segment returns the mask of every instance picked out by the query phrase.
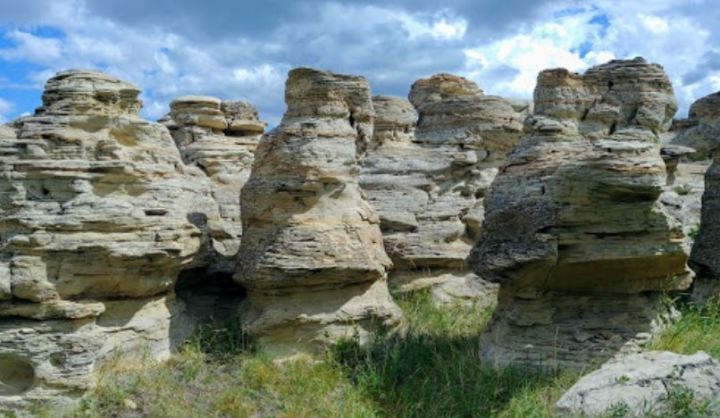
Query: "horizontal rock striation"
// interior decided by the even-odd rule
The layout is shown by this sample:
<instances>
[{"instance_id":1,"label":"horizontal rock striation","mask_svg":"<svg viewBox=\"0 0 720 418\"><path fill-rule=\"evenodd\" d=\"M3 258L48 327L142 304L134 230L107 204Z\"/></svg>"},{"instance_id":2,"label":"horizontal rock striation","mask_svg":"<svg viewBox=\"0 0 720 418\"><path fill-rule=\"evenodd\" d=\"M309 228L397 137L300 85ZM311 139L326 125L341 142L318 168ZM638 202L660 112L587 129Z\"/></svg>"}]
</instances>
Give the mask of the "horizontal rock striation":
<instances>
[{"instance_id":1,"label":"horizontal rock striation","mask_svg":"<svg viewBox=\"0 0 720 418\"><path fill-rule=\"evenodd\" d=\"M691 157L696 160L712 158L714 154L720 146L720 92L716 92L700 99L693 103L690 108L688 118L677 123L675 127L676 135L672 138L671 143L676 145L687 146L696 150Z\"/></svg>"},{"instance_id":2,"label":"horizontal rock striation","mask_svg":"<svg viewBox=\"0 0 720 418\"><path fill-rule=\"evenodd\" d=\"M365 199L357 181L360 161L372 137L374 112L367 81L363 77L341 75L301 67L289 73L285 96L287 110L280 125L263 137L257 149L250 178L241 192L241 213L244 233L239 254L236 278L248 291L248 300L243 309L244 328L276 357L289 357L299 354L313 354L342 338L357 338L363 343L373 336L373 326L393 326L402 314L390 297L386 281L386 269L392 265L385 253L377 215Z\"/></svg>"},{"instance_id":3,"label":"horizontal rock striation","mask_svg":"<svg viewBox=\"0 0 720 418\"><path fill-rule=\"evenodd\" d=\"M212 246L211 259L207 264L209 273L233 273L242 235L242 224L240 214L240 191L249 178L255 149L264 131L266 124L259 120L257 111L251 104L241 101L221 101L213 97L201 96L185 96L174 100L171 104L171 113L162 121L169 129L179 149L185 165L196 166L211 179L213 199L217 202L220 215L219 222L208 224Z\"/></svg>"},{"instance_id":4,"label":"horizontal rock striation","mask_svg":"<svg viewBox=\"0 0 720 418\"><path fill-rule=\"evenodd\" d=\"M696 275L693 292L698 302L703 302L709 298L720 296L720 159L720 154L714 158L713 162L705 174L705 189L702 199L701 217L699 230L693 246L689 262L690 267L695 271Z\"/></svg>"},{"instance_id":5,"label":"horizontal rock striation","mask_svg":"<svg viewBox=\"0 0 720 418\"><path fill-rule=\"evenodd\" d=\"M563 69L541 71L535 93L535 114L526 120L526 135L500 171L485 201L485 216L479 241L468 260L481 277L501 284L498 309L481 345L484 356L500 364L527 363L553 367L582 367L600 361L619 350L644 342L673 314L661 304L661 292L686 288L689 284L681 225L668 216L659 200L665 180L665 167L660 155L659 134L668 129L676 109L672 87L661 66L640 59L616 60L590 69L582 76Z\"/></svg>"},{"instance_id":6,"label":"horizontal rock striation","mask_svg":"<svg viewBox=\"0 0 720 418\"><path fill-rule=\"evenodd\" d=\"M115 353L166 358L174 341L187 331L187 324L181 319L182 305L174 297L174 285L180 271L202 262L207 240L207 224L220 219L207 177L198 170L184 166L177 148L165 127L139 118L140 103L138 87L99 72L74 70L58 73L46 83L42 106L33 115L16 121L11 135L4 129L0 141L0 360L0 408L23 408L37 401L62 401L76 398L93 384L92 372L99 361Z\"/></svg>"},{"instance_id":7,"label":"horizontal rock striation","mask_svg":"<svg viewBox=\"0 0 720 418\"><path fill-rule=\"evenodd\" d=\"M700 148L708 155L713 156L712 163L705 174L705 188L702 200L700 227L692 251L689 264L696 273L697 277L694 284L693 295L698 302L704 302L707 298L720 296L720 230L720 175L720 121L720 91L698 100L690 108L690 119L697 122L697 126L686 130L677 136L674 142L687 143Z\"/></svg>"},{"instance_id":8,"label":"horizontal rock striation","mask_svg":"<svg viewBox=\"0 0 720 418\"><path fill-rule=\"evenodd\" d=\"M506 155L519 141L524 117L523 106L495 96L487 96L470 80L447 74L439 74L427 79L418 80L412 87L409 101L377 95L373 101L377 114L374 139L362 168L360 183L380 216L385 247L395 266L390 281L406 291L431 286L437 301L442 303L459 299L489 303L494 301L496 286L483 281L465 268L465 259L479 235L479 227L483 218L483 198Z\"/></svg>"}]
</instances>

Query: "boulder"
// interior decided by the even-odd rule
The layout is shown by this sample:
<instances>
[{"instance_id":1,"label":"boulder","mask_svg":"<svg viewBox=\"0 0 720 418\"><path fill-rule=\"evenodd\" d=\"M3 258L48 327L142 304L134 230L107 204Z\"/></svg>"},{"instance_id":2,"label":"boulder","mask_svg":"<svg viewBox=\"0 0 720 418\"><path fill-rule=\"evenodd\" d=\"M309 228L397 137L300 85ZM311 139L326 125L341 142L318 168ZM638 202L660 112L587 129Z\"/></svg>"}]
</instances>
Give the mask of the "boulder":
<instances>
[{"instance_id":1,"label":"boulder","mask_svg":"<svg viewBox=\"0 0 720 418\"><path fill-rule=\"evenodd\" d=\"M642 346L674 313L664 302L663 292L688 288L691 278L685 267L687 257L681 225L667 214L659 199L665 182L665 166L661 157L658 134L668 129L677 107L670 82L661 66L640 59L616 60L591 68L582 76L561 68L539 73L534 102L534 115L526 120L526 133L519 146L508 157L485 199L485 215L479 239L468 261L478 275L501 285L497 311L482 340L481 351L486 360L498 364L531 364L539 366L580 368L600 363L618 351Z\"/></svg>"},{"instance_id":2,"label":"boulder","mask_svg":"<svg viewBox=\"0 0 720 418\"><path fill-rule=\"evenodd\" d=\"M212 246L211 260L207 262L207 274L221 273L232 274L235 270L235 264L242 234L242 224L240 214L240 191L249 178L255 149L267 124L259 120L257 110L249 103L241 101L222 101L216 98L204 96L186 96L175 99L171 104L171 113L161 121L170 131L186 165L196 167L204 172L211 181L212 187L212 196L218 205L220 217L219 222L213 222L208 224Z\"/></svg>"},{"instance_id":3,"label":"boulder","mask_svg":"<svg viewBox=\"0 0 720 418\"><path fill-rule=\"evenodd\" d=\"M698 352L692 355L683 355L670 352L651 351L621 356L606 363L599 369L583 377L560 398L556 405L556 414L561 417L596 417L617 416L630 417L661 416L674 416L681 411L674 409L673 403L688 402L690 407L695 409L699 416L720 416L720 363L703 352Z\"/></svg>"},{"instance_id":4,"label":"boulder","mask_svg":"<svg viewBox=\"0 0 720 418\"><path fill-rule=\"evenodd\" d=\"M0 215L0 237L0 408L21 409L37 402L74 400L93 384L93 371L99 362L112 355L127 359L145 355L160 359L168 357L173 344L187 333L189 324L182 319L183 304L174 297L174 284L181 270L203 264L208 240L207 224L220 221L208 178L199 170L186 167L166 127L139 118L139 89L132 84L98 72L73 70L58 73L46 83L42 106L31 116L17 120L11 135L3 129L0 141Z\"/></svg>"},{"instance_id":5,"label":"boulder","mask_svg":"<svg viewBox=\"0 0 720 418\"><path fill-rule=\"evenodd\" d=\"M410 100L376 95L373 101L377 113L374 137L361 171L360 183L379 215L386 249L394 264L394 270L390 272L390 283L403 291L412 291L429 287L437 303L444 304L454 299L466 302L475 299L486 305L493 300L498 286L487 282L465 268L465 260L473 244L479 237L479 227L483 218L483 198L508 152L518 144L528 103L515 103L499 97L485 95L473 81L449 74L440 74L414 82L410 94ZM441 287L454 290L447 293Z\"/></svg>"},{"instance_id":6,"label":"boulder","mask_svg":"<svg viewBox=\"0 0 720 418\"><path fill-rule=\"evenodd\" d=\"M374 113L368 82L362 77L336 74L307 68L291 70L286 85L285 100L288 107L279 126L262 137L257 149L250 177L241 193L241 214L244 232L238 259L236 278L248 291L248 298L243 307L243 327L272 355L279 358L322 352L325 346L346 338L354 338L362 344L372 339L376 326L394 327L402 314L389 295L385 271L392 265L383 248L378 216L366 200L357 180L361 160L372 138Z\"/></svg>"}]
</instances>

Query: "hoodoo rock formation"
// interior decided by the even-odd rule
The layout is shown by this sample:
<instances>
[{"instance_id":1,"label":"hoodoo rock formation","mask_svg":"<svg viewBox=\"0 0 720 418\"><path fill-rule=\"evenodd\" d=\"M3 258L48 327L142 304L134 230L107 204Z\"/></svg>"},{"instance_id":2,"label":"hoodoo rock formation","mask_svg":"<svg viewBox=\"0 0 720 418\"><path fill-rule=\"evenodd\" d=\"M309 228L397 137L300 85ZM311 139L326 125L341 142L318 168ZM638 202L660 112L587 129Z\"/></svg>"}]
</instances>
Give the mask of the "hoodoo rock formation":
<instances>
[{"instance_id":1,"label":"hoodoo rock formation","mask_svg":"<svg viewBox=\"0 0 720 418\"><path fill-rule=\"evenodd\" d=\"M394 326L402 314L389 295L385 271L392 265L384 250L378 217L364 197L357 180L361 159L372 137L374 112L368 82L362 77L342 75L305 68L291 70L287 81L285 97L287 109L280 125L263 137L257 149L250 178L242 190L241 209L243 232L236 279L249 291L242 318L246 331L278 358L313 353L341 338L357 338L362 343L372 337L374 326Z\"/></svg>"},{"instance_id":2,"label":"hoodoo rock formation","mask_svg":"<svg viewBox=\"0 0 720 418\"><path fill-rule=\"evenodd\" d=\"M185 96L171 102L171 114L162 121L170 130L185 163L200 168L212 180L212 196L218 204L220 215L220 223L208 225L212 241L212 258L208 264L209 272L233 273L242 234L240 211L240 192L249 177L255 149L265 128L265 123L259 120L256 109L251 104L241 101L221 101L213 97L201 96Z\"/></svg>"},{"instance_id":3,"label":"hoodoo rock formation","mask_svg":"<svg viewBox=\"0 0 720 418\"><path fill-rule=\"evenodd\" d=\"M673 144L691 147L696 151L694 158L711 158L720 146L720 92L715 92L696 101L691 105L687 119L677 121L677 133L671 141Z\"/></svg>"},{"instance_id":4,"label":"hoodoo rock formation","mask_svg":"<svg viewBox=\"0 0 720 418\"><path fill-rule=\"evenodd\" d=\"M526 120L526 135L500 171L485 201L485 215L480 238L468 261L481 277L501 284L497 312L480 346L485 357L498 364L527 363L549 367L581 367L604 360L619 350L630 349L647 340L672 312L663 304L663 291L687 288L689 284L681 226L666 214L659 199L665 180L665 167L660 155L659 133L667 130L677 107L670 81L661 66L639 59L617 60L589 69L583 76L561 69L541 71L534 94L535 114Z\"/></svg>"},{"instance_id":5,"label":"hoodoo rock formation","mask_svg":"<svg viewBox=\"0 0 720 418\"><path fill-rule=\"evenodd\" d=\"M377 116L373 141L362 169L361 184L380 216L385 247L394 264L390 282L405 290L430 286L437 303L466 299L493 302L497 286L481 279L465 267L465 260L478 236L483 216L483 197L506 156L520 141L525 104L515 104L503 98L484 95L475 83L458 76L439 74L427 79L418 80L412 87L409 101L381 96L373 98Z\"/></svg>"},{"instance_id":6,"label":"hoodoo rock formation","mask_svg":"<svg viewBox=\"0 0 720 418\"><path fill-rule=\"evenodd\" d=\"M112 354L168 356L173 342L187 330L189 322L181 320L182 304L174 298L174 285L180 271L194 266L204 255L208 223L220 221L207 177L197 169L185 167L167 128L140 118L139 90L131 84L97 72L73 70L59 73L46 83L42 106L33 115L14 122L12 131L3 128L0 143L0 239L0 408L18 409L38 401L78 398L93 382L92 372L99 361Z\"/></svg>"}]
</instances>

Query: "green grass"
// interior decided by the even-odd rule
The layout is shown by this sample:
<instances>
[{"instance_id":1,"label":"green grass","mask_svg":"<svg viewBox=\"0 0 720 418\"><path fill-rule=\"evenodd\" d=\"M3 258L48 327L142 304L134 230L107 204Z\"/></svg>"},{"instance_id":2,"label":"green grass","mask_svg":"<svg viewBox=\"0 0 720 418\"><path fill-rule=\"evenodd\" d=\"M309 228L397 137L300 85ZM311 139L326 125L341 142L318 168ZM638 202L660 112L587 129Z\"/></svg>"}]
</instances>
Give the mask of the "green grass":
<instances>
[{"instance_id":1,"label":"green grass","mask_svg":"<svg viewBox=\"0 0 720 418\"><path fill-rule=\"evenodd\" d=\"M484 366L478 358L479 337L490 317L492 311L460 306L439 309L433 306L428 294L421 293L414 296L398 299L407 319L407 332L404 336L384 337L369 347L361 348L351 341L340 345L322 362L297 361L279 365L257 352L244 340L236 322L204 327L168 362L158 364L147 359L133 367L124 367L112 362L102 370L97 388L74 410L65 412L65 416L242 417L553 417L554 403L578 378L574 374L555 375L516 369L494 369ZM720 357L720 303L714 303L702 309L686 307L684 317L657 340L652 348L690 353L701 349ZM673 400L673 412L688 412L676 416L693 416L693 400L680 390ZM609 410L609 416L623 417L623 408ZM58 411L45 411L47 415L58 416Z\"/></svg>"},{"instance_id":2,"label":"green grass","mask_svg":"<svg viewBox=\"0 0 720 418\"><path fill-rule=\"evenodd\" d=\"M701 350L716 358L720 358L720 298L709 300L702 308L689 304L681 307L682 315L680 319L649 347L655 350L663 350L686 354L691 354Z\"/></svg>"}]
</instances>

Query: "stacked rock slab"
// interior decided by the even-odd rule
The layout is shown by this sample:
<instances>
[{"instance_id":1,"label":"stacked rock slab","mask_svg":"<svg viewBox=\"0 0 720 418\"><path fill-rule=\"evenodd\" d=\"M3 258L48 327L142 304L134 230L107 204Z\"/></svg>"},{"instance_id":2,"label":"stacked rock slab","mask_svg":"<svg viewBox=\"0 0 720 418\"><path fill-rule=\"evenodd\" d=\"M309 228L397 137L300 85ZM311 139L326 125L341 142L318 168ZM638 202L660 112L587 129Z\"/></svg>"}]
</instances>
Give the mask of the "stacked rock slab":
<instances>
[{"instance_id":1,"label":"stacked rock slab","mask_svg":"<svg viewBox=\"0 0 720 418\"><path fill-rule=\"evenodd\" d=\"M393 326L402 314L389 295L385 270L392 265L384 250L378 217L364 197L357 180L360 160L372 137L374 113L367 81L362 77L342 75L305 68L290 71L285 94L287 109L280 125L263 137L257 149L251 175L241 193L241 210L243 233L236 278L249 292L243 313L244 329L273 355L280 358L303 354L313 354L341 338L357 338L362 344L372 337L374 326Z\"/></svg>"},{"instance_id":2,"label":"stacked rock slab","mask_svg":"<svg viewBox=\"0 0 720 418\"><path fill-rule=\"evenodd\" d=\"M483 281L465 268L465 260L478 236L483 216L483 198L505 157L519 142L525 113L510 101L496 96L487 96L471 81L450 74L440 74L418 81L412 86L409 102L402 99L379 96L373 99L377 115L373 144L363 165L361 183L380 216L386 250L396 266L391 273L391 284L410 290L430 286L436 301L441 303L463 300L486 303L494 302L497 285Z\"/></svg>"},{"instance_id":3,"label":"stacked rock slab","mask_svg":"<svg viewBox=\"0 0 720 418\"><path fill-rule=\"evenodd\" d=\"M72 70L59 73L47 82L42 105L33 116L17 120L11 136L5 129L0 140L0 335L0 409L19 409L39 401L64 401L78 397L93 384L93 372L98 362L114 353L161 358L168 356L172 343L186 331L186 324L179 316L182 306L174 298L173 287L180 270L193 266L204 245L205 223L219 218L207 178L197 169L186 169L166 127L139 118L139 90L131 84L98 72Z\"/></svg>"},{"instance_id":4,"label":"stacked rock slab","mask_svg":"<svg viewBox=\"0 0 720 418\"><path fill-rule=\"evenodd\" d=\"M549 367L583 367L604 360L620 350L629 350L646 341L672 313L663 303L662 292L689 286L681 226L666 214L659 199L665 180L665 168L661 158L658 134L667 129L677 108L672 87L662 67L639 58L615 61L591 68L583 76L560 69L541 71L536 89L534 115L526 120L526 134L496 178L485 201L485 216L480 239L468 261L481 277L501 284L497 311L480 345L485 359L497 364L528 364Z\"/></svg>"},{"instance_id":5,"label":"stacked rock slab","mask_svg":"<svg viewBox=\"0 0 720 418\"><path fill-rule=\"evenodd\" d=\"M233 273L242 234L240 211L240 192L249 177L253 159L253 154L266 125L258 119L257 111L251 104L241 101L221 101L217 98L204 96L185 96L171 102L171 114L162 121L170 130L185 163L200 168L212 181L212 194L219 207L220 215L220 223L209 225L213 250L208 265L209 273Z\"/></svg>"}]
</instances>

